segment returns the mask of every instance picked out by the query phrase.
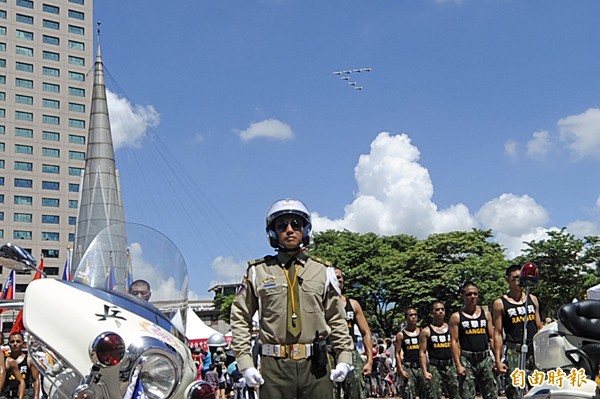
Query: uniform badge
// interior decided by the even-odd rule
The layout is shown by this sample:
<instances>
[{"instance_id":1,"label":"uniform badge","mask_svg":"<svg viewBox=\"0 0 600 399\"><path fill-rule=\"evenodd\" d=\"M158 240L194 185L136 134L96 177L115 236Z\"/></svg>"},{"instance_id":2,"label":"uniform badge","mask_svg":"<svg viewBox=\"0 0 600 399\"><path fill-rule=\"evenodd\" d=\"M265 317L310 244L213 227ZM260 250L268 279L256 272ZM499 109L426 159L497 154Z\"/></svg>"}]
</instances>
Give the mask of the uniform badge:
<instances>
[{"instance_id":1,"label":"uniform badge","mask_svg":"<svg viewBox=\"0 0 600 399\"><path fill-rule=\"evenodd\" d=\"M276 286L275 279L272 275L268 275L262 282L263 288L271 288Z\"/></svg>"}]
</instances>

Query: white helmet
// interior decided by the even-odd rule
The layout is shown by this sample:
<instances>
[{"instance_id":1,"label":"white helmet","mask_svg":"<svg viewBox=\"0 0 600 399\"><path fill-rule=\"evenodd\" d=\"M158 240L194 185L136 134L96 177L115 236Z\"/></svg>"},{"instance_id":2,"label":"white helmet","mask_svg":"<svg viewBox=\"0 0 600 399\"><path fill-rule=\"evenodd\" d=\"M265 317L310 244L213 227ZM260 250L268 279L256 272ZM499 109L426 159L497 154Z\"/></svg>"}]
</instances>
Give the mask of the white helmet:
<instances>
[{"instance_id":1,"label":"white helmet","mask_svg":"<svg viewBox=\"0 0 600 399\"><path fill-rule=\"evenodd\" d=\"M266 228L267 238L271 246L276 249L281 249L273 223L275 219L282 215L288 214L292 214L300 216L304 220L305 224L303 234L303 238L302 242L303 246L307 246L310 242L311 226L312 228L310 212L307 207L302 201L295 199L280 199L282 200L275 201L269 208L266 215Z\"/></svg>"}]
</instances>

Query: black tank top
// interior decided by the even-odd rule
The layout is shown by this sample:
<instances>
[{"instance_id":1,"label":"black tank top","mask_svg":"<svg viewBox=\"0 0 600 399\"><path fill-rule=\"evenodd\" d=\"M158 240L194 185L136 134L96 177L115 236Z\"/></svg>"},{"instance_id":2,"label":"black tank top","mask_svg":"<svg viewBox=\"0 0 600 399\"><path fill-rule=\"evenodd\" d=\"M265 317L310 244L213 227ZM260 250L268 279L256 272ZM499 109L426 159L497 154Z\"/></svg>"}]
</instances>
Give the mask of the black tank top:
<instances>
[{"instance_id":1,"label":"black tank top","mask_svg":"<svg viewBox=\"0 0 600 399\"><path fill-rule=\"evenodd\" d=\"M402 333L403 337L401 345L403 352L403 361L412 363L419 362L419 335L413 336L409 336L403 329Z\"/></svg>"},{"instance_id":2,"label":"black tank top","mask_svg":"<svg viewBox=\"0 0 600 399\"><path fill-rule=\"evenodd\" d=\"M477 352L484 351L489 349L489 338L487 326L487 320L485 315L485 311L481 308L481 312L478 318L472 319L465 316L462 311L459 311L460 318L459 333L459 340L462 350L465 350L473 352Z\"/></svg>"},{"instance_id":3,"label":"black tank top","mask_svg":"<svg viewBox=\"0 0 600 399\"><path fill-rule=\"evenodd\" d=\"M18 364L18 368L26 384L26 388L30 388L32 386L31 379L28 366L27 365L27 355L25 355L22 360ZM15 397L14 395L16 392L18 398L18 392L19 384L15 377L12 373L7 373L7 378L6 389L9 391L8 396L11 397Z\"/></svg>"},{"instance_id":4,"label":"black tank top","mask_svg":"<svg viewBox=\"0 0 600 399\"><path fill-rule=\"evenodd\" d=\"M430 359L444 360L448 360L452 358L451 347L451 339L449 329L447 329L445 333L437 333L432 327L432 325L429 326L430 334L427 343L427 347L428 355Z\"/></svg>"},{"instance_id":5,"label":"black tank top","mask_svg":"<svg viewBox=\"0 0 600 399\"><path fill-rule=\"evenodd\" d=\"M349 332L350 335L356 344L357 340L357 336L354 332L354 327L356 323L354 310L351 304L351 303L350 299L346 298L346 303L345 307L346 319Z\"/></svg>"},{"instance_id":6,"label":"black tank top","mask_svg":"<svg viewBox=\"0 0 600 399\"><path fill-rule=\"evenodd\" d=\"M517 304L509 302L503 295L501 298L504 310L502 324L505 335L505 341L508 342L521 344L523 339L523 329L525 318L526 308L528 317L527 326L527 341L528 343L532 342L534 336L537 331L537 327L535 320L536 307L532 302L528 302L526 307L525 303Z\"/></svg>"}]
</instances>

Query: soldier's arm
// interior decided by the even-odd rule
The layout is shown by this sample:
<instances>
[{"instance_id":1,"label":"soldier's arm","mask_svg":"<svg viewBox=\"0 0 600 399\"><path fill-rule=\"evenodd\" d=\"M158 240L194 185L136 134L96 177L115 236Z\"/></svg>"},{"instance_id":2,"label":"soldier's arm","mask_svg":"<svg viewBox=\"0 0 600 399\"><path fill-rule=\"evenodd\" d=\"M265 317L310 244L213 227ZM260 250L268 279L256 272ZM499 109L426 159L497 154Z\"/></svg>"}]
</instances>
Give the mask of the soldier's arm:
<instances>
[{"instance_id":1,"label":"soldier's arm","mask_svg":"<svg viewBox=\"0 0 600 399\"><path fill-rule=\"evenodd\" d=\"M3 350L0 350L0 392L2 392L5 384L6 376L7 372L6 371L6 361Z\"/></svg>"},{"instance_id":2,"label":"soldier's arm","mask_svg":"<svg viewBox=\"0 0 600 399\"><path fill-rule=\"evenodd\" d=\"M25 391L26 387L25 381L22 376L20 371L16 359L8 358L6 362L6 368L7 374L12 374L15 378L19 384L18 393L18 398L23 399L25 395Z\"/></svg>"},{"instance_id":3,"label":"soldier's arm","mask_svg":"<svg viewBox=\"0 0 600 399\"><path fill-rule=\"evenodd\" d=\"M366 369L363 369L363 374L369 375L371 373L373 358L372 350L373 348L373 344L371 335L371 331L361 306L359 302L353 299L349 299L352 307L354 311L356 322L360 332L363 338L363 343L365 350L367 358L365 365L365 368L368 364L368 374Z\"/></svg>"},{"instance_id":4,"label":"soldier's arm","mask_svg":"<svg viewBox=\"0 0 600 399\"><path fill-rule=\"evenodd\" d=\"M251 334L252 328L252 318L254 314L258 309L258 300L254 288L253 280L255 275L254 267L249 267L247 271L247 276L240 287L231 307L230 322L233 337L232 346L233 351L238 363L239 369L242 371L254 366L251 352L252 346L252 338Z\"/></svg>"},{"instance_id":5,"label":"soldier's arm","mask_svg":"<svg viewBox=\"0 0 600 399\"><path fill-rule=\"evenodd\" d=\"M452 356L455 363L457 367L462 367L460 360L460 355L461 351L459 339L459 326L460 318L458 312L456 312L451 315L449 322L449 327L451 338L451 344Z\"/></svg>"},{"instance_id":6,"label":"soldier's arm","mask_svg":"<svg viewBox=\"0 0 600 399\"><path fill-rule=\"evenodd\" d=\"M497 364L501 361L502 356L503 338L502 334L503 330L503 305L502 300L499 298L494 301L493 306L493 346L495 359Z\"/></svg>"},{"instance_id":7,"label":"soldier's arm","mask_svg":"<svg viewBox=\"0 0 600 399\"><path fill-rule=\"evenodd\" d=\"M425 374L428 372L427 367L427 341L430 335L430 327L421 328L421 332L419 336L419 359L421 368L423 373Z\"/></svg>"},{"instance_id":8,"label":"soldier's arm","mask_svg":"<svg viewBox=\"0 0 600 399\"><path fill-rule=\"evenodd\" d=\"M538 331L543 328L543 322L542 324L539 307L539 302L537 297L533 295L530 295L532 301L535 306L535 320Z\"/></svg>"},{"instance_id":9,"label":"soldier's arm","mask_svg":"<svg viewBox=\"0 0 600 399\"><path fill-rule=\"evenodd\" d=\"M489 346L493 353L494 349L494 340L495 342L494 335L494 327L491 314L488 312L482 309L486 318L487 322L487 329L489 340Z\"/></svg>"},{"instance_id":10,"label":"soldier's arm","mask_svg":"<svg viewBox=\"0 0 600 399\"><path fill-rule=\"evenodd\" d=\"M403 336L401 331L396 334L395 345L395 351L396 363L398 371L401 372L403 371L403 357L402 344Z\"/></svg>"},{"instance_id":11,"label":"soldier's arm","mask_svg":"<svg viewBox=\"0 0 600 399\"><path fill-rule=\"evenodd\" d=\"M27 360L27 365L29 369L30 374L32 377L32 381L34 392L34 398L32 399L39 399L40 397L41 388L40 384L39 371L31 359L28 355Z\"/></svg>"}]
</instances>

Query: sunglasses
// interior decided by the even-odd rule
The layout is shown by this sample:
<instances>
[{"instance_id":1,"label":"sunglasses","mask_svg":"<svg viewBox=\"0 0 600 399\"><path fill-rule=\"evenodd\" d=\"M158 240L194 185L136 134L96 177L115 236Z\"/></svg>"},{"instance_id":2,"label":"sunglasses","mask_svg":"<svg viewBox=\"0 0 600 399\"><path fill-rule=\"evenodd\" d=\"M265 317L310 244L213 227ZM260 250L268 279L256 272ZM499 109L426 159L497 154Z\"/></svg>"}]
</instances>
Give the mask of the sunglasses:
<instances>
[{"instance_id":1,"label":"sunglasses","mask_svg":"<svg viewBox=\"0 0 600 399\"><path fill-rule=\"evenodd\" d=\"M276 223L275 228L278 233L281 233L287 230L288 225L290 225L294 231L301 231L303 227L303 223L297 219L294 219L290 220L280 221Z\"/></svg>"},{"instance_id":2,"label":"sunglasses","mask_svg":"<svg viewBox=\"0 0 600 399\"><path fill-rule=\"evenodd\" d=\"M478 293L468 293L464 295L467 297L474 297L478 296Z\"/></svg>"},{"instance_id":3,"label":"sunglasses","mask_svg":"<svg viewBox=\"0 0 600 399\"><path fill-rule=\"evenodd\" d=\"M434 309L434 311L443 311L446 309L444 308L438 308Z\"/></svg>"}]
</instances>

